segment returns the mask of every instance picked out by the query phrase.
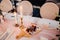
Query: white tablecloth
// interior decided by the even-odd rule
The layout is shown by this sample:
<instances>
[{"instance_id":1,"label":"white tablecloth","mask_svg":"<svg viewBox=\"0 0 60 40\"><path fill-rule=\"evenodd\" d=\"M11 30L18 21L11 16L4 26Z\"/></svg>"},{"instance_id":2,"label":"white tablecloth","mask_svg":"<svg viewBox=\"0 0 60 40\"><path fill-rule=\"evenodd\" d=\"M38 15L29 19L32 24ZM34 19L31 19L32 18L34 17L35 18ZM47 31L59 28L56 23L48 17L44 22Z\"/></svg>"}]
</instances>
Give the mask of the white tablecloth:
<instances>
[{"instance_id":1,"label":"white tablecloth","mask_svg":"<svg viewBox=\"0 0 60 40\"><path fill-rule=\"evenodd\" d=\"M33 22L31 23L43 24L47 24L51 27L58 28L59 24L59 22L54 20L52 20L41 18L34 17L28 16L23 16L23 20L26 25L27 21L28 23ZM10 13L9 14L5 14L5 18L7 18L9 20L15 20L14 14ZM18 23L20 23L20 15L17 15Z\"/></svg>"},{"instance_id":2,"label":"white tablecloth","mask_svg":"<svg viewBox=\"0 0 60 40\"><path fill-rule=\"evenodd\" d=\"M38 18L29 16L25 16L24 15L23 20L25 27L29 27L30 23L35 23L40 26L41 24L45 24L49 26L49 27L55 29L53 28L58 28L59 24L59 22L54 20L45 19L43 18ZM6 15L5 16L6 20L7 19L6 23L8 24L6 24L8 28L8 32L12 33L10 32L14 31L14 33L10 36L8 40L17 40L16 37L16 35L20 32L19 28L18 28L14 26L15 22L14 15L12 14L8 14ZM35 35L30 38L26 38L24 37L18 40L40 40L41 35L40 37L39 35L43 34L41 33L42 34ZM20 15L17 16L18 20L18 24L20 24ZM13 17L12 18L12 16L13 16ZM46 40L47 40L47 39L46 38Z\"/></svg>"}]
</instances>

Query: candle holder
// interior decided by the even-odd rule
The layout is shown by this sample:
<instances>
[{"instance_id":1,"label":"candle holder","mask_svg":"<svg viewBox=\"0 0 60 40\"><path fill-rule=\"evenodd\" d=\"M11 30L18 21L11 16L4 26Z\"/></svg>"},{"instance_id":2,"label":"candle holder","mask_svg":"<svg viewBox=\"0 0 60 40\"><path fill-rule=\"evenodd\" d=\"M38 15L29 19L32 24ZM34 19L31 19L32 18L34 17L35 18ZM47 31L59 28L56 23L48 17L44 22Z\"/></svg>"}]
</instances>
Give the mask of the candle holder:
<instances>
[{"instance_id":1,"label":"candle holder","mask_svg":"<svg viewBox=\"0 0 60 40\"><path fill-rule=\"evenodd\" d=\"M24 29L23 21L23 17L21 17L21 24L19 28L22 29Z\"/></svg>"},{"instance_id":2,"label":"candle holder","mask_svg":"<svg viewBox=\"0 0 60 40\"><path fill-rule=\"evenodd\" d=\"M15 27L19 27L19 23L18 25L16 22Z\"/></svg>"}]
</instances>

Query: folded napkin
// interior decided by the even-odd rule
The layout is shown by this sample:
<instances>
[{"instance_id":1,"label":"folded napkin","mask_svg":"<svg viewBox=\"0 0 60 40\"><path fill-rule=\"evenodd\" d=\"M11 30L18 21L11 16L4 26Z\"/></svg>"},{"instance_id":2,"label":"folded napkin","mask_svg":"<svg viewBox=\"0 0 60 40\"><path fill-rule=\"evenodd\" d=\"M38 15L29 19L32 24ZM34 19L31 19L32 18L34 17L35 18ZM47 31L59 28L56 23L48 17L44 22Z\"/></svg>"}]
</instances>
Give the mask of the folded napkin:
<instances>
[{"instance_id":1,"label":"folded napkin","mask_svg":"<svg viewBox=\"0 0 60 40\"><path fill-rule=\"evenodd\" d=\"M5 40L6 38L9 34L8 32L1 38L0 39L1 40Z\"/></svg>"}]
</instances>

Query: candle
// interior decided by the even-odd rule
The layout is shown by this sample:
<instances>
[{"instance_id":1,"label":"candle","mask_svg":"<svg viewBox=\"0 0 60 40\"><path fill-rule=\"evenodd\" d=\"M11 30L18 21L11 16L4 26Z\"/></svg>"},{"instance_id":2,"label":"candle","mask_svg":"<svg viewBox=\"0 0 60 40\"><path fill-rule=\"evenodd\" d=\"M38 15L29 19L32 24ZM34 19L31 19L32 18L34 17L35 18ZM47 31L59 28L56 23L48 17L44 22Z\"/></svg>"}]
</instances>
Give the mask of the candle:
<instances>
[{"instance_id":1,"label":"candle","mask_svg":"<svg viewBox=\"0 0 60 40\"><path fill-rule=\"evenodd\" d=\"M18 22L17 21L17 17L16 12L14 12L15 20L16 25Z\"/></svg>"},{"instance_id":2,"label":"candle","mask_svg":"<svg viewBox=\"0 0 60 40\"><path fill-rule=\"evenodd\" d=\"M1 16L1 23L3 23L4 22L3 17L1 14L0 18Z\"/></svg>"},{"instance_id":3,"label":"candle","mask_svg":"<svg viewBox=\"0 0 60 40\"><path fill-rule=\"evenodd\" d=\"M22 13L23 9L21 5L20 8L20 12L22 18L23 14L22 15L23 11Z\"/></svg>"}]
</instances>

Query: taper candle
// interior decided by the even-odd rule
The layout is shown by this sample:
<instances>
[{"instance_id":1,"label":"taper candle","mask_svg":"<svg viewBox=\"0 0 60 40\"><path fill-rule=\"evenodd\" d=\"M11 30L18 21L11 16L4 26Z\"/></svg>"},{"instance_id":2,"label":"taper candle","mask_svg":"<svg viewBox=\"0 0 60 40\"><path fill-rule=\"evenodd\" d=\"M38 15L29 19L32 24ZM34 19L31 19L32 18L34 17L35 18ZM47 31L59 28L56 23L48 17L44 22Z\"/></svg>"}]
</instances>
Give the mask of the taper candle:
<instances>
[{"instance_id":1,"label":"taper candle","mask_svg":"<svg viewBox=\"0 0 60 40\"><path fill-rule=\"evenodd\" d=\"M18 23L17 20L17 16L16 12L14 12L15 20L16 25Z\"/></svg>"},{"instance_id":2,"label":"taper candle","mask_svg":"<svg viewBox=\"0 0 60 40\"><path fill-rule=\"evenodd\" d=\"M21 17L23 17L23 13L22 15L23 12L23 9L21 5L20 8L20 13Z\"/></svg>"}]
</instances>

